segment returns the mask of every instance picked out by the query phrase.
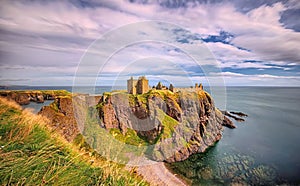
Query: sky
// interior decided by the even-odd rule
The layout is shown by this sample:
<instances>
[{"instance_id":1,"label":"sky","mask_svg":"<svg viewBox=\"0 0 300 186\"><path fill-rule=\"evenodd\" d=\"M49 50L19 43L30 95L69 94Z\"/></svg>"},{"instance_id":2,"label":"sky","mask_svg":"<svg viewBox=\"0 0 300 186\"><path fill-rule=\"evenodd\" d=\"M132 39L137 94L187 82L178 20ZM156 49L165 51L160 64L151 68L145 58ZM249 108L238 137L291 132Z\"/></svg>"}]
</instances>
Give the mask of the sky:
<instances>
[{"instance_id":1,"label":"sky","mask_svg":"<svg viewBox=\"0 0 300 186\"><path fill-rule=\"evenodd\" d=\"M123 0L63 0L43 0L39 1L29 0L16 1L12 0L2 0L0 7L0 85L65 86L71 86L75 84L86 85L124 85L130 76L146 75L152 85L158 81L169 82L179 86L189 85L196 82L213 85L223 84L227 86L300 86L300 1L296 0L199 0Z\"/></svg>"}]
</instances>

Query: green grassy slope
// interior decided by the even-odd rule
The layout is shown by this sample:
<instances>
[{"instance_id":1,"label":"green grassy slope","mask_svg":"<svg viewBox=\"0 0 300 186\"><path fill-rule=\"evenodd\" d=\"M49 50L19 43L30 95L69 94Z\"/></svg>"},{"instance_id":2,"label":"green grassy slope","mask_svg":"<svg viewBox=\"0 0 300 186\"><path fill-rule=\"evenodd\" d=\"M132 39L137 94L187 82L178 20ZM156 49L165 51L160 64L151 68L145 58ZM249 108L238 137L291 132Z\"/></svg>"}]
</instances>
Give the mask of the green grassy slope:
<instances>
[{"instance_id":1,"label":"green grassy slope","mask_svg":"<svg viewBox=\"0 0 300 186\"><path fill-rule=\"evenodd\" d=\"M45 118L33 114L26 110L22 110L20 106L0 97L0 185L81 185L149 185L138 176L125 170L121 166L94 156L89 152L79 149L76 145L68 143L60 136L45 125Z\"/></svg>"}]
</instances>

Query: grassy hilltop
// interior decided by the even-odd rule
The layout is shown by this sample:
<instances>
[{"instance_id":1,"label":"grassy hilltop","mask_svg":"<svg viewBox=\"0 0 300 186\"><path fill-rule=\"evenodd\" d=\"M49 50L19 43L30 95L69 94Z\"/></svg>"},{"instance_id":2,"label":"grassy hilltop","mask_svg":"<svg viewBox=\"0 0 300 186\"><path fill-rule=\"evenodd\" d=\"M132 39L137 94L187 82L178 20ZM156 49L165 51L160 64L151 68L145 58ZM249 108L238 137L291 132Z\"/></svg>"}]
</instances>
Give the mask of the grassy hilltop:
<instances>
[{"instance_id":1,"label":"grassy hilltop","mask_svg":"<svg viewBox=\"0 0 300 186\"><path fill-rule=\"evenodd\" d=\"M85 150L80 149L77 145L69 143L54 131L45 125L47 119L41 116L35 115L28 110L24 110L16 103L0 97L0 185L75 185L149 185L140 178L135 174L125 171L123 167L112 162L109 162Z\"/></svg>"}]
</instances>

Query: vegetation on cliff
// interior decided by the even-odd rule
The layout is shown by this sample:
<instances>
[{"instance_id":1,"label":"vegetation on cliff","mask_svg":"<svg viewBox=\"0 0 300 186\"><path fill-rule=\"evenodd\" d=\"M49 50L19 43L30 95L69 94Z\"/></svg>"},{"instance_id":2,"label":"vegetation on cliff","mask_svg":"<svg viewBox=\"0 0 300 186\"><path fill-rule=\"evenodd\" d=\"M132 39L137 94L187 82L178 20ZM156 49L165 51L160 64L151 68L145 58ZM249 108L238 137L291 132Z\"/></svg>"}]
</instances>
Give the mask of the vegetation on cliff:
<instances>
[{"instance_id":1,"label":"vegetation on cliff","mask_svg":"<svg viewBox=\"0 0 300 186\"><path fill-rule=\"evenodd\" d=\"M142 179L135 175L126 171L119 165L107 161L91 152L87 151L87 148L80 148L84 142L79 136L74 140L78 145L69 143L53 130L46 125L47 119L44 117L32 114L29 110L21 110L20 106L3 98L0 98L0 164L0 185L44 185L48 184L59 185L148 185Z\"/></svg>"},{"instance_id":2,"label":"vegetation on cliff","mask_svg":"<svg viewBox=\"0 0 300 186\"><path fill-rule=\"evenodd\" d=\"M180 110L180 106L178 104L178 96L179 95L167 90L151 90L146 93L134 95L133 94L121 93L122 94L128 96L128 101L130 106L135 114L138 118L143 119L150 115L149 106L149 99L155 98L159 98L165 102L168 101L173 103L177 110ZM132 136L143 144L154 144L158 141L171 137L174 131L174 128L178 125L178 121L170 116L162 110L158 109L155 118L160 121L162 128L160 133L154 138L148 138L140 133L130 131ZM100 113L100 117L103 116L106 111L104 106L106 105L105 101L97 104L97 108ZM118 132L118 138L127 138L126 132L122 133L121 129L117 128L113 128L114 129L110 131ZM106 98L110 99L111 94L103 94L109 96ZM126 139L124 143L127 143Z\"/></svg>"},{"instance_id":3,"label":"vegetation on cliff","mask_svg":"<svg viewBox=\"0 0 300 186\"><path fill-rule=\"evenodd\" d=\"M6 97L7 99L16 101L18 104L22 105L26 105L30 103L32 100L32 102L43 103L45 99L46 100L53 100L58 97L71 97L72 94L69 92L65 90L3 90L1 91L0 92L0 96Z\"/></svg>"},{"instance_id":4,"label":"vegetation on cliff","mask_svg":"<svg viewBox=\"0 0 300 186\"><path fill-rule=\"evenodd\" d=\"M18 94L22 93L29 94L46 94L50 95L65 96L71 95L71 93L66 90L1 90L0 92L1 94L10 93L14 93Z\"/></svg>"}]
</instances>

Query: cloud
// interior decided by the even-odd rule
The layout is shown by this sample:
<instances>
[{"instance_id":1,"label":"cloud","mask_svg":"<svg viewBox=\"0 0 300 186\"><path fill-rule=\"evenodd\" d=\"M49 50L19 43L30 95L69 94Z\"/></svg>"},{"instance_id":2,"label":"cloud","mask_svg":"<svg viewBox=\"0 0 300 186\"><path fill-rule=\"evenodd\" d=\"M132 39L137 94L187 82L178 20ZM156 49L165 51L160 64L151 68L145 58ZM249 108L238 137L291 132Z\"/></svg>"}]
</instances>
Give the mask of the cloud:
<instances>
[{"instance_id":1,"label":"cloud","mask_svg":"<svg viewBox=\"0 0 300 186\"><path fill-rule=\"evenodd\" d=\"M140 28L139 34L162 35L176 44L180 48L201 44L201 36L218 61L220 66L223 70L252 69L263 69L270 75L275 75L267 70L275 69L283 71L289 71L298 66L300 57L300 35L295 26L290 26L296 24L297 20L289 20L281 15L297 17L295 10L300 7L298 1L262 1L249 3L238 1L215 1L211 3L180 1L164 1L159 3L152 1L147 2L141 1L136 2L111 0L97 1L2 1L3 6L0 7L0 33L1 37L0 46L0 70L6 80L16 75L22 78L29 77L38 84L38 77L45 79L41 82L45 83L49 77L62 77L68 77L68 82L71 82L70 75L75 73L77 65L88 47L95 39L115 28L140 21L151 20L165 21L177 24L189 30L172 30L172 28L164 28L159 31L148 27ZM155 45L138 45L129 47L114 56L105 69L105 74L110 74L113 80L113 73L117 74L124 69L123 63L135 61L150 57L159 58L179 65L175 68L155 62L159 67L146 63L150 70L137 62L130 66L131 73L135 74L148 72L153 75L158 74L167 76L173 73L180 76L180 68L185 70L191 77L196 78L194 74L201 74L200 70L191 70L196 65L185 56L183 52L169 46L163 46ZM195 49L192 54L200 56L204 55L201 61L204 66L209 64L214 60L206 58L205 55ZM101 51L88 51L95 54L95 58L109 50ZM121 33L127 38L133 37L137 33ZM117 42L106 45L108 49L118 46ZM258 76L256 78L271 79L267 76ZM293 78L293 74L287 78L280 79ZM56 74L53 69L58 70ZM31 73L27 73L29 68Z\"/></svg>"},{"instance_id":2,"label":"cloud","mask_svg":"<svg viewBox=\"0 0 300 186\"><path fill-rule=\"evenodd\" d=\"M225 85L230 86L234 86L239 85L239 86L243 85L250 86L300 86L300 76L295 75L293 76L284 76L265 74L256 74L248 75L239 73L227 72L222 72L220 73L214 73L210 74L213 76L220 77L219 76L223 78L225 82ZM274 81L276 81L276 84L274 84Z\"/></svg>"}]
</instances>

